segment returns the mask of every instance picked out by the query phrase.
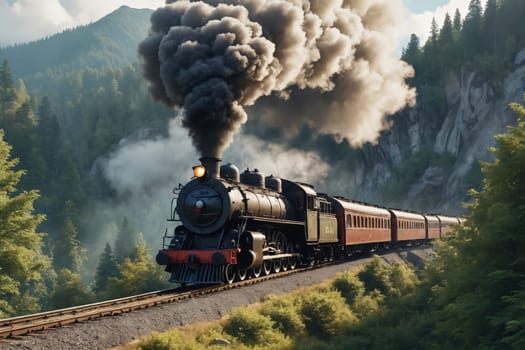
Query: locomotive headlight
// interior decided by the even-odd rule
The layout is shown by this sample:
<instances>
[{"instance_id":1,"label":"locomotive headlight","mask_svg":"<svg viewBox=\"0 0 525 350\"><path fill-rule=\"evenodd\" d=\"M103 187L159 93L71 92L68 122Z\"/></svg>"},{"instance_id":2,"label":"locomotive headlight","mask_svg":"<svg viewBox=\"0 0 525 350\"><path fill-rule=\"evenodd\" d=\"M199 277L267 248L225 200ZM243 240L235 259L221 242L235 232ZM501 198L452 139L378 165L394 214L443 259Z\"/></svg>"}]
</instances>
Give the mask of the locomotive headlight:
<instances>
[{"instance_id":1,"label":"locomotive headlight","mask_svg":"<svg viewBox=\"0 0 525 350\"><path fill-rule=\"evenodd\" d=\"M206 173L206 168L202 165L198 165L193 167L194 176L198 178L199 178L203 177Z\"/></svg>"}]
</instances>

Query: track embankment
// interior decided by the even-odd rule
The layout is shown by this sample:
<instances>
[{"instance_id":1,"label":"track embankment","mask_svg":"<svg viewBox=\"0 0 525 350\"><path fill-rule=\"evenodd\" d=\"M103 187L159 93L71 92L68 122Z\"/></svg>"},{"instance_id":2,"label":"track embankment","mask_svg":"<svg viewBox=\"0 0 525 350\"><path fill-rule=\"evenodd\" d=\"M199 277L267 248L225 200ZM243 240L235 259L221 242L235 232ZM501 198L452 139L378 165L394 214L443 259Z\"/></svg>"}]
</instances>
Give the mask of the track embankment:
<instances>
[{"instance_id":1,"label":"track embankment","mask_svg":"<svg viewBox=\"0 0 525 350\"><path fill-rule=\"evenodd\" d=\"M269 296L283 294L334 278L337 273L351 269L363 264L370 259L365 257L342 263L325 267L292 274L282 278L273 279L236 288L232 288L214 293L204 293L198 296L183 298L175 302L158 302L157 306L146 308L137 307L133 312L118 312L94 319L72 323L64 322L64 326L48 329L17 338L0 339L0 349L104 349L128 342L155 331L164 331L172 328L197 322L219 319L228 313L232 308L256 303ZM387 263L410 263L418 267L422 266L431 253L431 248L414 248L380 255Z\"/></svg>"}]
</instances>

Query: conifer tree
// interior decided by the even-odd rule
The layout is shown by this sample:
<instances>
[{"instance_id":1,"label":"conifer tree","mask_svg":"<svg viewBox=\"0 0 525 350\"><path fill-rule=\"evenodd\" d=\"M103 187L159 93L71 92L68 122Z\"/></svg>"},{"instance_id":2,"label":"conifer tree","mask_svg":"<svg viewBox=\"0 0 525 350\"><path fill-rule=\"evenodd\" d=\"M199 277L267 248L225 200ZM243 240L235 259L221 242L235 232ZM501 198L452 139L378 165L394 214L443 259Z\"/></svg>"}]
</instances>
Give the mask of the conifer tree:
<instances>
[{"instance_id":1,"label":"conifer tree","mask_svg":"<svg viewBox=\"0 0 525 350\"><path fill-rule=\"evenodd\" d=\"M41 280L41 271L48 265L48 259L42 254L42 234L36 231L37 227L44 219L44 215L34 215L33 210L33 203L38 197L38 191L17 191L17 185L24 172L23 170L13 171L19 160L9 158L11 148L3 139L4 131L0 130L0 256L0 317L17 313L13 300L29 289L31 283Z\"/></svg>"},{"instance_id":2,"label":"conifer tree","mask_svg":"<svg viewBox=\"0 0 525 350\"><path fill-rule=\"evenodd\" d=\"M456 8L454 15L453 24L453 29L455 34L458 33L460 33L462 28L462 20L460 11Z\"/></svg>"},{"instance_id":3,"label":"conifer tree","mask_svg":"<svg viewBox=\"0 0 525 350\"><path fill-rule=\"evenodd\" d=\"M101 256L97 267L94 284L93 291L99 294L106 289L109 278L113 278L117 276L118 272L118 268L111 247L109 243L107 243Z\"/></svg>"},{"instance_id":4,"label":"conifer tree","mask_svg":"<svg viewBox=\"0 0 525 350\"><path fill-rule=\"evenodd\" d=\"M82 262L82 247L80 242L77 238L77 228L70 217L66 217L60 234L55 241L53 253L54 257L54 265L57 271L63 269L67 269L73 272L79 273Z\"/></svg>"},{"instance_id":5,"label":"conifer tree","mask_svg":"<svg viewBox=\"0 0 525 350\"><path fill-rule=\"evenodd\" d=\"M0 117L9 109L10 109L15 101L16 97L16 91L11 71L7 60L4 60L0 69Z\"/></svg>"},{"instance_id":6,"label":"conifer tree","mask_svg":"<svg viewBox=\"0 0 525 350\"><path fill-rule=\"evenodd\" d=\"M122 223L118 229L117 235L115 243L115 258L118 262L122 262L125 258L133 256L137 242L137 233L130 226L127 217L124 217Z\"/></svg>"},{"instance_id":7,"label":"conifer tree","mask_svg":"<svg viewBox=\"0 0 525 350\"><path fill-rule=\"evenodd\" d=\"M453 25L450 17L448 13L446 14L443 25L439 33L439 52L440 60L443 66L443 70L450 69L450 68L454 62L454 50Z\"/></svg>"},{"instance_id":8,"label":"conifer tree","mask_svg":"<svg viewBox=\"0 0 525 350\"><path fill-rule=\"evenodd\" d=\"M441 46L451 45L453 41L453 25L449 14L447 13L446 13L443 25L439 33L439 39Z\"/></svg>"},{"instance_id":9,"label":"conifer tree","mask_svg":"<svg viewBox=\"0 0 525 350\"><path fill-rule=\"evenodd\" d=\"M487 0L485 10L483 14L482 27L482 34L484 39L485 45L485 51L496 55L497 45L498 30L497 23L497 0Z\"/></svg>"},{"instance_id":10,"label":"conifer tree","mask_svg":"<svg viewBox=\"0 0 525 350\"><path fill-rule=\"evenodd\" d=\"M47 97L43 97L38 108L38 132L40 136L40 145L43 157L49 172L52 177L56 177L58 175L57 170L57 156L59 152L61 139L60 128L58 123L56 114L52 110L50 102Z\"/></svg>"},{"instance_id":11,"label":"conifer tree","mask_svg":"<svg viewBox=\"0 0 525 350\"><path fill-rule=\"evenodd\" d=\"M482 15L482 7L479 0L471 0L469 4L469 10L466 16L463 24L462 37L462 44L465 48L466 60L472 60L473 56L480 52L483 42L481 33Z\"/></svg>"},{"instance_id":12,"label":"conifer tree","mask_svg":"<svg viewBox=\"0 0 525 350\"><path fill-rule=\"evenodd\" d=\"M76 165L69 151L68 150L64 150L61 155L61 172L60 177L61 187L63 191L61 194L61 198L63 202L71 201L76 207L81 203L84 196L81 184L81 179L80 174Z\"/></svg>"},{"instance_id":13,"label":"conifer tree","mask_svg":"<svg viewBox=\"0 0 525 350\"><path fill-rule=\"evenodd\" d=\"M420 42L419 37L415 34L411 34L409 42L406 49L404 50L403 54L402 59L408 63L414 66L417 66L421 57L420 58L421 54Z\"/></svg>"},{"instance_id":14,"label":"conifer tree","mask_svg":"<svg viewBox=\"0 0 525 350\"><path fill-rule=\"evenodd\" d=\"M439 28L436 20L434 16L431 23L430 37L429 39L430 41L432 46L435 48L436 45L439 38Z\"/></svg>"},{"instance_id":15,"label":"conifer tree","mask_svg":"<svg viewBox=\"0 0 525 350\"><path fill-rule=\"evenodd\" d=\"M50 303L52 308L56 309L69 307L78 305L87 304L93 300L93 296L83 285L79 274L66 269L61 269L58 274L56 289L50 294Z\"/></svg>"}]
</instances>

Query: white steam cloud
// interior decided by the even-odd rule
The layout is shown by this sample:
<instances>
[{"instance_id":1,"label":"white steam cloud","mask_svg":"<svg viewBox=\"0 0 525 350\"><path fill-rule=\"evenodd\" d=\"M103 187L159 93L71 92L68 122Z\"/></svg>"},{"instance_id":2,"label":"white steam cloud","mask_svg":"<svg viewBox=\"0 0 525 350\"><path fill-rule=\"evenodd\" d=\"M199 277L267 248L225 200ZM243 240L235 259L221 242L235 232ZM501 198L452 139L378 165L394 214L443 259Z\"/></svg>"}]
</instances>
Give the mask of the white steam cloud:
<instances>
[{"instance_id":1,"label":"white steam cloud","mask_svg":"<svg viewBox=\"0 0 525 350\"><path fill-rule=\"evenodd\" d=\"M167 227L171 233L175 225L165 222L170 215L170 203L174 195L171 191L180 183L185 184L192 177L192 166L198 164L198 157L185 129L181 126L180 119L175 119L170 122L168 137L159 137L152 139L124 139L116 150L97 163L110 185L118 194L114 200L97 204L91 216L90 231L99 233L93 242L86 242L90 247L90 263L95 263L105 244L114 242L117 228L126 216L131 227L142 233L149 246L155 250L161 247L163 234ZM309 182L315 185L322 184L328 173L329 167L317 154L263 142L252 136L240 134L236 138L231 147L224 155L223 163L230 162L235 164L242 170L248 167L252 169L256 168L265 174L277 176L292 180Z\"/></svg>"}]
</instances>

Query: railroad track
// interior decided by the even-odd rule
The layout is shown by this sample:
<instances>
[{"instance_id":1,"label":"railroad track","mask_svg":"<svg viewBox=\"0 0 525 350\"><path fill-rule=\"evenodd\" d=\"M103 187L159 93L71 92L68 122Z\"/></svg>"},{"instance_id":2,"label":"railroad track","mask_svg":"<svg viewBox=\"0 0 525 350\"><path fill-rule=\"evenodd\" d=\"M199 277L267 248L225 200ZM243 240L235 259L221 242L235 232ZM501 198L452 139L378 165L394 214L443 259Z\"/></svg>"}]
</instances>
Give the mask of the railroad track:
<instances>
[{"instance_id":1,"label":"railroad track","mask_svg":"<svg viewBox=\"0 0 525 350\"><path fill-rule=\"evenodd\" d=\"M179 301L201 295L203 295L262 282L271 279L283 277L288 275L326 266L326 264L309 267L299 268L237 282L231 284L215 285L191 290L171 289L151 292L133 296L73 307L0 320L0 339L6 339L25 335L34 332L43 331L48 329L91 320L103 317L116 315L165 304Z\"/></svg>"},{"instance_id":2,"label":"railroad track","mask_svg":"<svg viewBox=\"0 0 525 350\"><path fill-rule=\"evenodd\" d=\"M353 259L325 263L308 267L303 267L271 274L228 284L215 285L191 290L178 288L145 293L138 295L68 308L29 315L0 320L0 343L9 339L48 329L91 320L103 317L111 316L183 300L202 295L209 294L262 282L267 280L284 277L293 274L308 271L346 262L350 260L360 260L369 254L364 254ZM390 252L401 252L408 249L401 248Z\"/></svg>"}]
</instances>

